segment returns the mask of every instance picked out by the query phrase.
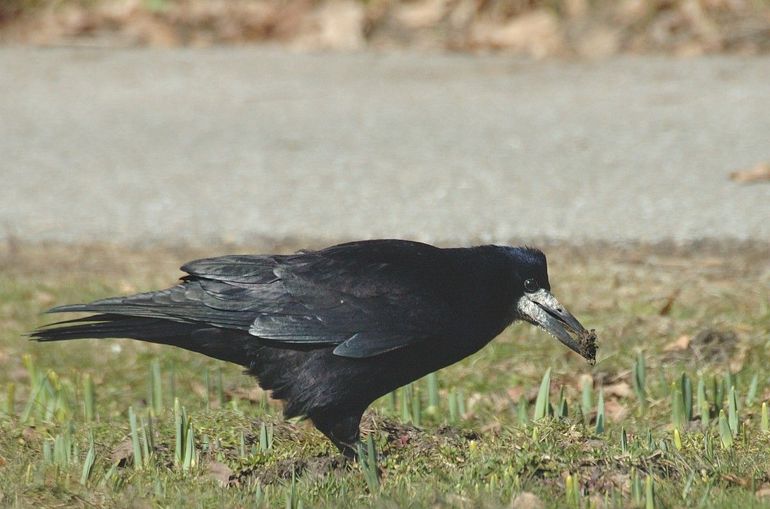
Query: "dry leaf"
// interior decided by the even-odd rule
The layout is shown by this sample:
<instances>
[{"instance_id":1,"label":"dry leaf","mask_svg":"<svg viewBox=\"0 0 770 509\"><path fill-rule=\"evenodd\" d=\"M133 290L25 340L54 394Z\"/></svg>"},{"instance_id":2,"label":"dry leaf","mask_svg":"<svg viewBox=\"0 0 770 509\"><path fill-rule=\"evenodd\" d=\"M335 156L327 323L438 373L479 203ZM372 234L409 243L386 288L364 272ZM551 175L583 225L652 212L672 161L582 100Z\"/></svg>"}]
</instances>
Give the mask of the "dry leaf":
<instances>
[{"instance_id":1,"label":"dry leaf","mask_svg":"<svg viewBox=\"0 0 770 509\"><path fill-rule=\"evenodd\" d=\"M398 4L395 13L395 17L399 22L408 27L414 29L425 28L430 27L436 24L444 17L448 10L448 4L447 0L424 0L419 2L411 3Z\"/></svg>"},{"instance_id":2,"label":"dry leaf","mask_svg":"<svg viewBox=\"0 0 770 509\"><path fill-rule=\"evenodd\" d=\"M111 457L112 464L116 463L122 467L126 465L133 456L133 445L130 439L126 439L120 443L112 450Z\"/></svg>"},{"instance_id":3,"label":"dry leaf","mask_svg":"<svg viewBox=\"0 0 770 509\"><path fill-rule=\"evenodd\" d=\"M625 382L619 382L614 384L605 386L603 388L605 396L609 397L613 396L619 398L627 398L633 395L632 390L629 384Z\"/></svg>"},{"instance_id":4,"label":"dry leaf","mask_svg":"<svg viewBox=\"0 0 770 509\"><path fill-rule=\"evenodd\" d=\"M619 422L623 420L628 414L628 408L624 405L622 405L616 398L611 400L605 400L605 414L610 421L615 422Z\"/></svg>"},{"instance_id":5,"label":"dry leaf","mask_svg":"<svg viewBox=\"0 0 770 509\"><path fill-rule=\"evenodd\" d=\"M504 25L492 24L485 22L478 22L473 29L472 38L476 45L498 48L505 48L537 58L541 58L558 53L565 46L561 27L558 18L548 10L540 9L516 17Z\"/></svg>"},{"instance_id":6,"label":"dry leaf","mask_svg":"<svg viewBox=\"0 0 770 509\"><path fill-rule=\"evenodd\" d=\"M522 492L514 498L511 504L511 509L543 509L545 505L536 495L530 492Z\"/></svg>"},{"instance_id":7,"label":"dry leaf","mask_svg":"<svg viewBox=\"0 0 770 509\"><path fill-rule=\"evenodd\" d=\"M682 351L687 350L691 341L692 337L688 335L682 335L677 339L664 347L663 351L667 352Z\"/></svg>"},{"instance_id":8,"label":"dry leaf","mask_svg":"<svg viewBox=\"0 0 770 509\"><path fill-rule=\"evenodd\" d=\"M515 402L519 400L523 394L524 394L525 390L522 386L518 386L507 389L507 394L511 400Z\"/></svg>"},{"instance_id":9,"label":"dry leaf","mask_svg":"<svg viewBox=\"0 0 770 509\"><path fill-rule=\"evenodd\" d=\"M582 390L583 385L587 383L589 387L593 388L594 384L594 381L592 375L587 374L583 373L578 377L577 384L577 388L578 390Z\"/></svg>"},{"instance_id":10,"label":"dry leaf","mask_svg":"<svg viewBox=\"0 0 770 509\"><path fill-rule=\"evenodd\" d=\"M676 289L667 297L664 305L659 311L659 316L667 316L670 312L674 303L681 292L681 289Z\"/></svg>"},{"instance_id":11,"label":"dry leaf","mask_svg":"<svg viewBox=\"0 0 770 509\"><path fill-rule=\"evenodd\" d=\"M730 175L731 180L741 183L753 183L763 181L770 181L770 163L764 162L763 163L759 163L753 167L745 170L741 170L733 172Z\"/></svg>"},{"instance_id":12,"label":"dry leaf","mask_svg":"<svg viewBox=\"0 0 770 509\"><path fill-rule=\"evenodd\" d=\"M226 465L222 463L216 462L212 462L208 464L208 476L218 481L223 485L228 485L233 474L233 471Z\"/></svg>"},{"instance_id":13,"label":"dry leaf","mask_svg":"<svg viewBox=\"0 0 770 509\"><path fill-rule=\"evenodd\" d=\"M759 498L763 498L770 497L770 485L766 484L764 484L760 489L755 492L755 495Z\"/></svg>"},{"instance_id":14,"label":"dry leaf","mask_svg":"<svg viewBox=\"0 0 770 509\"><path fill-rule=\"evenodd\" d=\"M583 451L602 450L606 448L606 444L603 440L595 439L589 439L584 442L581 447ZM566 478L566 472L565 475Z\"/></svg>"},{"instance_id":15,"label":"dry leaf","mask_svg":"<svg viewBox=\"0 0 770 509\"><path fill-rule=\"evenodd\" d=\"M34 428L30 427L25 427L23 431L22 432L22 438L27 442L35 441L39 438L39 434Z\"/></svg>"},{"instance_id":16,"label":"dry leaf","mask_svg":"<svg viewBox=\"0 0 770 509\"><path fill-rule=\"evenodd\" d=\"M305 24L301 30L299 36L292 42L297 49L330 49L347 51L361 49L365 44L364 34L365 10L361 3L353 1L340 1L336 2L323 3L308 16Z\"/></svg>"},{"instance_id":17,"label":"dry leaf","mask_svg":"<svg viewBox=\"0 0 770 509\"><path fill-rule=\"evenodd\" d=\"M256 403L262 402L266 397L265 391L256 385L251 385L253 386L230 388L225 388L224 393L231 399L235 399L244 400Z\"/></svg>"}]
</instances>

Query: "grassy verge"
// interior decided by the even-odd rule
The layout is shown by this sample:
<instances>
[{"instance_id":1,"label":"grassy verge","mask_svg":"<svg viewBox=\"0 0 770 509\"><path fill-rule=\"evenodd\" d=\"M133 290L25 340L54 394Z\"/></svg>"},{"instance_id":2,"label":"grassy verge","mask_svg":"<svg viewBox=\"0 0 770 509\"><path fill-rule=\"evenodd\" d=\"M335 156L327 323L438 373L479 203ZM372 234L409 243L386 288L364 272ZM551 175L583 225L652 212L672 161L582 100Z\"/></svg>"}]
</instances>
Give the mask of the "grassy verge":
<instances>
[{"instance_id":1,"label":"grassy verge","mask_svg":"<svg viewBox=\"0 0 770 509\"><path fill-rule=\"evenodd\" d=\"M379 401L364 419L366 462L346 466L324 438L304 422L284 423L278 406L236 367L180 350L124 340L88 340L44 345L27 342L21 335L48 319L38 313L50 306L166 286L179 275L174 268L189 258L212 253L187 249L133 249L21 245L0 251L0 505L11 507L113 506L214 507L542 507L760 507L770 490L770 437L766 401L770 396L768 373L770 330L770 264L767 246L671 248L572 248L557 245L548 250L553 291L588 327L596 328L600 338L599 362L593 368L529 325L515 325L478 354Z\"/></svg>"}]
</instances>

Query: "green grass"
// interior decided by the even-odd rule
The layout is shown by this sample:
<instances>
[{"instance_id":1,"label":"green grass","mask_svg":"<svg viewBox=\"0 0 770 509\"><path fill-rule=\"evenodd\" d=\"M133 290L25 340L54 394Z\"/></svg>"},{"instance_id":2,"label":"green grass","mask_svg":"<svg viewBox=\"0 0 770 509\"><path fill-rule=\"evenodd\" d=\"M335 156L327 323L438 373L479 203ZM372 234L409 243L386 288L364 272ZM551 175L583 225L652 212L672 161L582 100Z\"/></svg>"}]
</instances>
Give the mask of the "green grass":
<instances>
[{"instance_id":1,"label":"green grass","mask_svg":"<svg viewBox=\"0 0 770 509\"><path fill-rule=\"evenodd\" d=\"M122 340L86 340L53 344L30 343L21 335L50 319L39 313L53 305L167 286L179 275L174 267L192 257L248 248L122 250L114 247L12 246L0 252L0 507L368 507L508 507L521 492L532 492L548 507L761 507L768 504L755 494L770 481L770 434L768 428L770 313L770 264L767 246L706 246L685 250L661 247L613 248L548 247L553 292L600 338L599 362L592 368L549 337L527 325L514 325L478 354L377 402L363 420L362 463L345 465L330 443L306 422L283 422L279 408L239 368L177 349ZM685 350L665 349L683 335L693 338Z\"/></svg>"}]
</instances>

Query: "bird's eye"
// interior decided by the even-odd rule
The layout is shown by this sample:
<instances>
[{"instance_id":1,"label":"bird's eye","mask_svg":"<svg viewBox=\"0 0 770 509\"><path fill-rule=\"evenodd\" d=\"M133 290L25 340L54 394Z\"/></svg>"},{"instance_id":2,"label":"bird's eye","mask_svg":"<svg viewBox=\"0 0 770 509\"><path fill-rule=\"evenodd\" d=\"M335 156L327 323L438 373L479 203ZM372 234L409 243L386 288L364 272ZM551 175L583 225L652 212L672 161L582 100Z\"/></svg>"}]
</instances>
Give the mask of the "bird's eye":
<instances>
[{"instance_id":1,"label":"bird's eye","mask_svg":"<svg viewBox=\"0 0 770 509\"><path fill-rule=\"evenodd\" d=\"M533 293L539 290L539 286L537 282L533 279L527 279L524 283L524 287L525 291L529 293Z\"/></svg>"}]
</instances>

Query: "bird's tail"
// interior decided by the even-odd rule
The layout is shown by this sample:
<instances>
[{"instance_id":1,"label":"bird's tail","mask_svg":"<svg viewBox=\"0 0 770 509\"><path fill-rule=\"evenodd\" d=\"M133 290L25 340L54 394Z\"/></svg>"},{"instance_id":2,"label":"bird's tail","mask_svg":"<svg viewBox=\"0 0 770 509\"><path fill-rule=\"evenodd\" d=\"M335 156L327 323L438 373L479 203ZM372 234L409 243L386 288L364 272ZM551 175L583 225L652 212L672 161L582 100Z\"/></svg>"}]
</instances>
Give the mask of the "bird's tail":
<instances>
[{"instance_id":1,"label":"bird's tail","mask_svg":"<svg viewBox=\"0 0 770 509\"><path fill-rule=\"evenodd\" d=\"M284 414L288 417L307 415L309 411L307 395L317 389L311 379L304 384L298 383L304 362L313 352L273 347L244 331L221 328L199 322L181 321L173 319L104 312L90 316L54 323L41 327L30 334L31 339L43 342L91 338L127 338L153 343L175 346L246 367L248 372L256 377L263 389L272 391L273 398L285 400ZM49 312L95 312L92 304L56 307Z\"/></svg>"},{"instance_id":2,"label":"bird's tail","mask_svg":"<svg viewBox=\"0 0 770 509\"><path fill-rule=\"evenodd\" d=\"M248 352L256 346L253 341L248 341L248 334L237 331L223 329L200 323L174 321L158 318L142 317L105 313L50 324L36 330L30 334L31 339L44 342L91 338L126 338L161 344L172 345L206 355L218 359L249 367Z\"/></svg>"}]
</instances>

